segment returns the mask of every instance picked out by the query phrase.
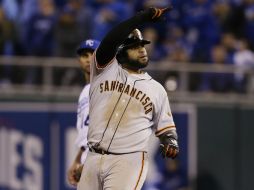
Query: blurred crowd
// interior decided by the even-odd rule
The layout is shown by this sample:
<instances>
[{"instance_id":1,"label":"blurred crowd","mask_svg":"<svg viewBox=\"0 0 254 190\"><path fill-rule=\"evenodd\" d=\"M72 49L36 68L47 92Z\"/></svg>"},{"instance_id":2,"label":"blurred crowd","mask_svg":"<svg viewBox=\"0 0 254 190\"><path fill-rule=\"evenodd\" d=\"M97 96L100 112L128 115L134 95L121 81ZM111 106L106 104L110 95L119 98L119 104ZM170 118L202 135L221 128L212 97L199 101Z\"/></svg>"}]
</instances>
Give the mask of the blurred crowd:
<instances>
[{"instance_id":1,"label":"blurred crowd","mask_svg":"<svg viewBox=\"0 0 254 190\"><path fill-rule=\"evenodd\" d=\"M77 46L82 40L89 38L93 38L101 40L108 31L117 23L131 16L142 9L153 6L163 7L172 4L174 8L167 16L167 22L147 24L141 28L145 38L151 40L153 43L147 47L150 57L153 62L165 61L169 62L182 63L227 64L235 65L239 67L239 71L237 74L223 73L205 73L199 74L195 73L190 76L188 89L194 91L237 92L241 93L246 91L247 78L243 72L254 67L254 0L0 0L0 55L9 56L15 55L22 56L41 56L74 57ZM23 82L30 83L39 82L36 79L37 73L36 69L29 69L25 75ZM0 69L0 80L4 81L13 71L7 66ZM21 81L22 77L18 78L11 80ZM64 71L60 71L58 75L62 75ZM61 84L62 79L59 79L58 84Z\"/></svg>"}]
</instances>

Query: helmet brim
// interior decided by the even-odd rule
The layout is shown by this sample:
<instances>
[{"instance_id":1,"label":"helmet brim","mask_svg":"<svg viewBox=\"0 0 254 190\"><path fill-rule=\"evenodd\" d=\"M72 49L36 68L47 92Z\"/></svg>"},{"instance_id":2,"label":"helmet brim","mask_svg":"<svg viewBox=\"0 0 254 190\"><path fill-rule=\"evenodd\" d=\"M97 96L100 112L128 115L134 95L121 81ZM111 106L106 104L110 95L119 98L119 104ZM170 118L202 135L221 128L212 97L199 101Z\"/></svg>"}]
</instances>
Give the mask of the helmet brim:
<instances>
[{"instance_id":1,"label":"helmet brim","mask_svg":"<svg viewBox=\"0 0 254 190\"><path fill-rule=\"evenodd\" d=\"M138 41L127 44L125 44L123 48L126 49L127 49L138 46L139 45L146 45L152 43L150 41L146 40L138 40Z\"/></svg>"},{"instance_id":2,"label":"helmet brim","mask_svg":"<svg viewBox=\"0 0 254 190\"><path fill-rule=\"evenodd\" d=\"M94 49L90 48L79 48L79 50L78 48L76 52L78 56L79 55L80 55L84 53L85 52L94 52Z\"/></svg>"}]
</instances>

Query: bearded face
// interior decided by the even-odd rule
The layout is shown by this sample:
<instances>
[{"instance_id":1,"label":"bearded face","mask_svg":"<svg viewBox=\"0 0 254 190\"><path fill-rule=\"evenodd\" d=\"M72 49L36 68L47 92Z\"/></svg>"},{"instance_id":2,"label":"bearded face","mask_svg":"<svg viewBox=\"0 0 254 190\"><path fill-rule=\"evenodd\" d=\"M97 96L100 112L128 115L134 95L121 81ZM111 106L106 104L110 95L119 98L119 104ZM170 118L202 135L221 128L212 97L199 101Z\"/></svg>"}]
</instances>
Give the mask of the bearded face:
<instances>
[{"instance_id":1,"label":"bearded face","mask_svg":"<svg viewBox=\"0 0 254 190\"><path fill-rule=\"evenodd\" d=\"M130 48L126 50L127 56L127 62L124 64L130 66L130 68L136 69L140 69L145 68L148 64L149 61L146 49L145 49L144 45L141 44Z\"/></svg>"}]
</instances>

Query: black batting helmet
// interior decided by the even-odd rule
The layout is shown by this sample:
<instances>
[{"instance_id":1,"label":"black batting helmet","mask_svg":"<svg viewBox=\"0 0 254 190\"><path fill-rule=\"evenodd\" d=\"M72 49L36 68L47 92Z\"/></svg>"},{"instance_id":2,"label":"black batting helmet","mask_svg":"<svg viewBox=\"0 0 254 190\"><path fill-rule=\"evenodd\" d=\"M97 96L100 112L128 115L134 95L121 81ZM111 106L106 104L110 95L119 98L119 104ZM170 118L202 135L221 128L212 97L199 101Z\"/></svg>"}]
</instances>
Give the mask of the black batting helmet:
<instances>
[{"instance_id":1,"label":"black batting helmet","mask_svg":"<svg viewBox=\"0 0 254 190\"><path fill-rule=\"evenodd\" d=\"M124 41L119 47L118 50L116 57L119 62L123 61L123 57L124 58L126 57L125 52L125 50L136 46L140 44L143 45L150 44L151 42L147 40L144 40L142 35L139 29L134 29Z\"/></svg>"}]
</instances>

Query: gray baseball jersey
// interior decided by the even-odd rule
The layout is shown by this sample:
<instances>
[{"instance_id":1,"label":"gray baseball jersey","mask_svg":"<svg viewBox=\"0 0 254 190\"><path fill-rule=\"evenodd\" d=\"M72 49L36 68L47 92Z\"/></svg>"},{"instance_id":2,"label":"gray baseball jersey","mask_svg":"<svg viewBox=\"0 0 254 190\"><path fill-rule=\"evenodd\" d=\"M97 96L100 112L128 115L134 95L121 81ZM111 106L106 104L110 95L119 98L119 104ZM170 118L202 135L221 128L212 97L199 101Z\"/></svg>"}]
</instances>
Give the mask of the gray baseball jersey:
<instances>
[{"instance_id":1,"label":"gray baseball jersey","mask_svg":"<svg viewBox=\"0 0 254 190\"><path fill-rule=\"evenodd\" d=\"M175 126L170 107L167 94L162 85L152 79L152 77L145 72L141 74L130 73L119 64L115 58L104 68L99 68L95 62L91 67L90 108L90 121L88 135L88 143L92 146L98 145L101 149L115 153L127 153L143 151L147 151L149 138L153 130L157 136L168 130L175 130Z\"/></svg>"}]
</instances>

